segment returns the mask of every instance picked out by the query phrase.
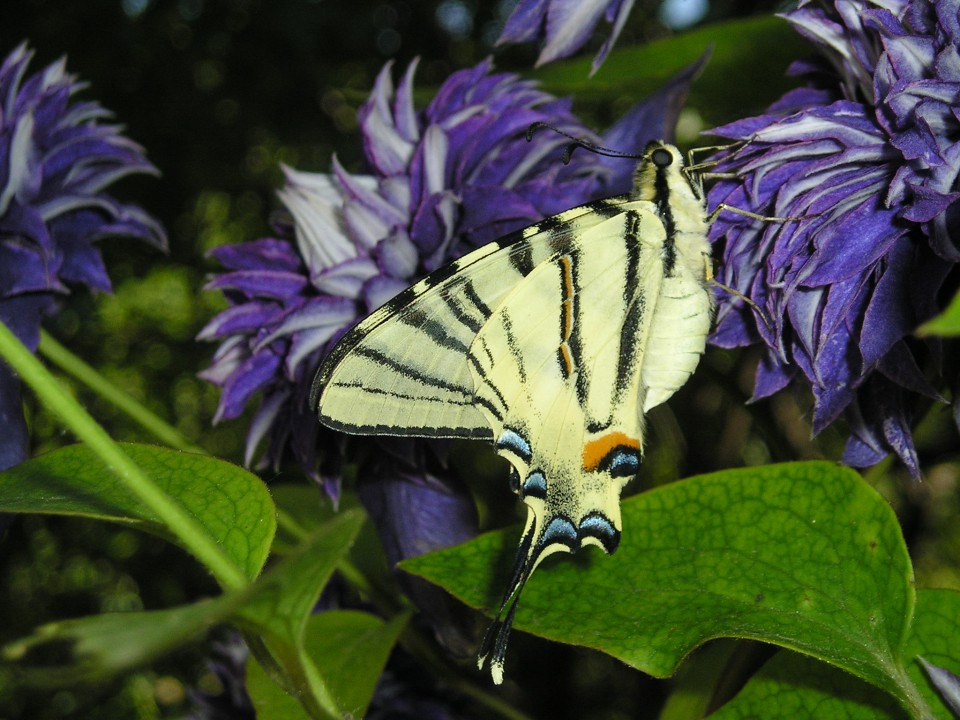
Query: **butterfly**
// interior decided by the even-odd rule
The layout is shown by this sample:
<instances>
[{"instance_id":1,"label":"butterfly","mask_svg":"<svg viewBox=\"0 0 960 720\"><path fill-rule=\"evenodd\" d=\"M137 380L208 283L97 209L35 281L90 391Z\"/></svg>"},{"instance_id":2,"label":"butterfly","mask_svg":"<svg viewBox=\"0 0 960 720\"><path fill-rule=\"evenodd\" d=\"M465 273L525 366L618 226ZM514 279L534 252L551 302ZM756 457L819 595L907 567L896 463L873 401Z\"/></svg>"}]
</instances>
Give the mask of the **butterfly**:
<instances>
[{"instance_id":1,"label":"butterfly","mask_svg":"<svg viewBox=\"0 0 960 720\"><path fill-rule=\"evenodd\" d=\"M482 247L433 272L388 302L347 333L323 361L312 386L311 401L324 425L350 434L485 439L509 462L511 487L528 508L514 567L498 611L480 647L478 666L489 662L494 683L502 683L506 647L522 588L538 565L550 555L596 545L609 554L615 552L621 537L620 493L637 473L642 459L645 413L670 398L692 375L704 350L713 317L712 270L707 232L710 222L700 176L674 145L655 140L640 154L631 193L575 207Z\"/></svg>"}]
</instances>

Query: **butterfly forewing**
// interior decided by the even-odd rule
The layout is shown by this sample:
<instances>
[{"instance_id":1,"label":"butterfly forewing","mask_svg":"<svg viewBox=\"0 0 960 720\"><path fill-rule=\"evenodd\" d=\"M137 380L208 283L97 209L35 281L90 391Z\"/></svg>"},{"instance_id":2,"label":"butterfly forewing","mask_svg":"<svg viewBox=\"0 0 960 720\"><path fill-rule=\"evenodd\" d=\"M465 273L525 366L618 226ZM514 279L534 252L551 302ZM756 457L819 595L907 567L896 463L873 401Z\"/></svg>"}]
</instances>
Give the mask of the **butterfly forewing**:
<instances>
[{"instance_id":1,"label":"butterfly forewing","mask_svg":"<svg viewBox=\"0 0 960 720\"><path fill-rule=\"evenodd\" d=\"M431 437L459 437L492 438L491 427L474 403L474 391L467 351L477 333L507 293L538 265L568 248L575 238L613 213L626 197L601 201L605 213L597 213L597 206L580 206L487 245L438 270L390 301L347 334L325 360L314 382L312 403L317 403L321 421L329 427L351 433Z\"/></svg>"}]
</instances>

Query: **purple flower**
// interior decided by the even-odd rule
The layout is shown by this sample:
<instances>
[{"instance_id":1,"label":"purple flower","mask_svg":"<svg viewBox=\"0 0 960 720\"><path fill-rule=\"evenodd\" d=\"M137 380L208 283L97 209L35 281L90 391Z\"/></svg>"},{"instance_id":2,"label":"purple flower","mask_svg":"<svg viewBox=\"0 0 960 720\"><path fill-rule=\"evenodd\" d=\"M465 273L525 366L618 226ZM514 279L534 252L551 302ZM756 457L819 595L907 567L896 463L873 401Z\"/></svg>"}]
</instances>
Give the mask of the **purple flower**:
<instances>
[{"instance_id":1,"label":"purple flower","mask_svg":"<svg viewBox=\"0 0 960 720\"><path fill-rule=\"evenodd\" d=\"M412 441L401 438L384 438L377 440L372 452L362 454L366 458L358 472L357 494L377 531L389 565L394 568L401 560L465 542L478 534L478 520L473 497L449 469L446 462L445 443ZM405 572L397 572L397 579L404 592L423 613L422 620L428 623L438 642L454 656L464 658L476 652L476 640L472 635L474 616L459 603L451 600L450 595L435 585Z\"/></svg>"},{"instance_id":2,"label":"purple flower","mask_svg":"<svg viewBox=\"0 0 960 720\"><path fill-rule=\"evenodd\" d=\"M189 696L192 707L186 720L255 720L256 712L246 688L246 668L250 652L241 635L234 631L227 631L224 637L212 643L210 657L207 662L208 669L215 675L221 686L221 691L217 694L197 689L190 689Z\"/></svg>"},{"instance_id":3,"label":"purple flower","mask_svg":"<svg viewBox=\"0 0 960 720\"><path fill-rule=\"evenodd\" d=\"M591 74L595 72L604 61L620 33L632 8L634 0L521 0L507 21L497 44L528 42L542 37L545 41L537 61L537 66L571 55L585 44L602 16L612 25L609 36L595 57L592 65Z\"/></svg>"},{"instance_id":4,"label":"purple flower","mask_svg":"<svg viewBox=\"0 0 960 720\"><path fill-rule=\"evenodd\" d=\"M769 327L735 299L723 305L713 342L730 348L762 340L769 349L758 370L754 398L767 397L801 376L813 389L815 434L844 415L850 431L844 461L859 468L874 464L893 451L917 478L919 465L910 430L913 408L923 397L941 399L922 371L937 350L910 336L916 325L939 311L944 279L960 256L958 216L960 140L960 29L955 2L838 0L832 8L806 3L784 17L821 49L824 61L797 64L793 71L811 78L811 86L789 92L763 116L737 121L713 132L730 139L748 141L720 169L738 173L739 181L723 180L710 190L711 205L722 203L770 216L804 218L790 223L759 222L722 212L711 232L724 245L720 280L755 300L770 320Z\"/></svg>"},{"instance_id":5,"label":"purple flower","mask_svg":"<svg viewBox=\"0 0 960 720\"><path fill-rule=\"evenodd\" d=\"M121 134L117 126L104 123L111 115L96 102L74 102L72 96L85 86L66 72L63 58L36 74L24 77L33 54L22 43L0 65L0 318L32 351L38 347L41 317L54 310L57 297L67 295L73 287L84 286L97 291L111 291L111 284L95 242L107 236L130 236L166 249L166 237L160 225L139 207L118 202L104 192L109 185L128 174L158 172L145 158L141 148ZM21 408L19 382L5 365L0 362L0 421L5 429L0 438L0 470L26 459L27 435Z\"/></svg>"},{"instance_id":6,"label":"purple flower","mask_svg":"<svg viewBox=\"0 0 960 720\"><path fill-rule=\"evenodd\" d=\"M921 656L917 656L917 660L944 702L956 717L960 716L960 677L946 669L929 662Z\"/></svg>"},{"instance_id":7,"label":"purple flower","mask_svg":"<svg viewBox=\"0 0 960 720\"><path fill-rule=\"evenodd\" d=\"M277 237L215 249L212 254L230 271L213 279L208 288L222 290L233 305L212 320L199 337L223 342L203 376L223 389L216 420L237 417L257 392L261 400L247 437L247 463L252 462L262 441L268 441L260 463L276 466L289 448L294 459L336 499L339 483L334 435L320 427L308 402L310 384L322 357L346 329L420 277L453 258L506 233L586 201L629 190L631 166L583 151L566 166L559 161L567 139L553 132L540 132L528 143L525 130L534 122L545 121L576 137L594 137L570 112L570 106L511 74L492 74L490 61L451 75L425 110L415 111L412 99L414 62L395 89L388 63L359 115L367 168L364 174L347 173L334 158L332 174L313 174L286 169L287 183L279 194L293 222L277 226ZM655 112L636 110L609 131L621 148L628 138L639 149L648 138L670 135L694 67L661 91ZM324 446L325 467L317 466L317 446Z\"/></svg>"}]
</instances>

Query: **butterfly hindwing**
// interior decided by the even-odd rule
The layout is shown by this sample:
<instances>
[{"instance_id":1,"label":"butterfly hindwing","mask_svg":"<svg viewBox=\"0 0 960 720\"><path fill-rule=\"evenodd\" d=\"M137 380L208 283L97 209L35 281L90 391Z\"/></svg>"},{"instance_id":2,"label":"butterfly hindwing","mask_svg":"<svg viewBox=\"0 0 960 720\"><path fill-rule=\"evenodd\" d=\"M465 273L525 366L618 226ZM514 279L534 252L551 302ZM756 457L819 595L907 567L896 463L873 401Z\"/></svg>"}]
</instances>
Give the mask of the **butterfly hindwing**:
<instances>
[{"instance_id":1,"label":"butterfly hindwing","mask_svg":"<svg viewBox=\"0 0 960 720\"><path fill-rule=\"evenodd\" d=\"M503 652L520 589L540 562L554 552L576 552L585 544L596 544L609 553L615 551L621 531L619 500L622 488L638 469L643 436L641 368L663 281L664 227L647 202L625 204L623 212L584 231L568 249L543 262L505 297L470 347L477 401L494 429L496 450L512 464L515 488L529 509L521 547L501 609L481 650L481 663L489 657L495 681L502 679Z\"/></svg>"}]
</instances>

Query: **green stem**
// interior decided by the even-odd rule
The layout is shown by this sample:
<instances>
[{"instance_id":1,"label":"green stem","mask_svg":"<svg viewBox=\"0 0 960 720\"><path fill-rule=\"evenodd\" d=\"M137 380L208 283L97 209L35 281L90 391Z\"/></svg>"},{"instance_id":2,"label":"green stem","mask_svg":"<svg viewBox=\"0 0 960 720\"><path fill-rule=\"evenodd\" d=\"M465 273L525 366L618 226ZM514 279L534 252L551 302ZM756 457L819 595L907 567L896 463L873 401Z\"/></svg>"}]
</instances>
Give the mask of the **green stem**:
<instances>
[{"instance_id":1,"label":"green stem","mask_svg":"<svg viewBox=\"0 0 960 720\"><path fill-rule=\"evenodd\" d=\"M919 689L904 668L902 666L897 668L893 678L902 692L901 699L911 718L924 719L934 717L934 713L928 705Z\"/></svg>"},{"instance_id":2,"label":"green stem","mask_svg":"<svg viewBox=\"0 0 960 720\"><path fill-rule=\"evenodd\" d=\"M153 413L132 397L108 381L93 368L71 352L45 331L41 329L41 337L38 350L40 354L64 372L71 376L123 412L157 438L161 443L179 450L201 454L206 454L203 449L191 443L181 435L179 431Z\"/></svg>"},{"instance_id":3,"label":"green stem","mask_svg":"<svg viewBox=\"0 0 960 720\"><path fill-rule=\"evenodd\" d=\"M67 427L111 468L133 494L155 513L171 533L203 563L225 589L240 589L248 584L243 572L208 534L203 526L178 503L160 490L114 442L102 427L89 416L76 399L66 392L56 379L4 324L0 321L0 354L46 406L59 415Z\"/></svg>"}]
</instances>

